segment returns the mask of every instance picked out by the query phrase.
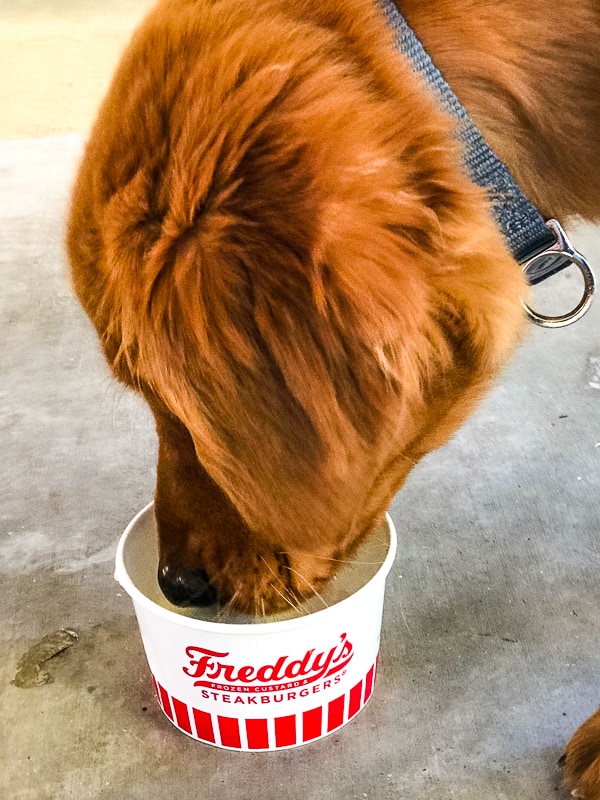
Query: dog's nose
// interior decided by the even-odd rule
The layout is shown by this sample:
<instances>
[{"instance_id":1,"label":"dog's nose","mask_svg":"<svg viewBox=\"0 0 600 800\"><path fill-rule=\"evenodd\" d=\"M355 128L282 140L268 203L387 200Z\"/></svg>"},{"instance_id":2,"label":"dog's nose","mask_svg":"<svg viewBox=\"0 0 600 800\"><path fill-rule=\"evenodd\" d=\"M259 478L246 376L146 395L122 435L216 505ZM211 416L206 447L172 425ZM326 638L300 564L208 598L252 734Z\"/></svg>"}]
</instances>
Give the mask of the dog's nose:
<instances>
[{"instance_id":1,"label":"dog's nose","mask_svg":"<svg viewBox=\"0 0 600 800\"><path fill-rule=\"evenodd\" d=\"M211 584L207 573L201 569L195 569L165 565L158 570L158 583L165 597L173 604L181 607L196 606L206 607L217 601L217 592Z\"/></svg>"}]
</instances>

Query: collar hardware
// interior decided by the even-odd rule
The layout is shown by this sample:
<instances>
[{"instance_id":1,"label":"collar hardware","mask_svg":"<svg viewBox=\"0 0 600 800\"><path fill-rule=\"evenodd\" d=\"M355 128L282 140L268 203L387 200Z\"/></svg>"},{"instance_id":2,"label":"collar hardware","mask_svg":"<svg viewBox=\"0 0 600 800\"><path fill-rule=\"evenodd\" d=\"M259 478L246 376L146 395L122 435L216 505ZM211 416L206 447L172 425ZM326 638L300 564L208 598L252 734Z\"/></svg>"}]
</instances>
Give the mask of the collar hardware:
<instances>
[{"instance_id":1,"label":"collar hardware","mask_svg":"<svg viewBox=\"0 0 600 800\"><path fill-rule=\"evenodd\" d=\"M565 259L568 265L573 264L577 266L581 273L584 281L584 290L582 298L576 307L567 314L559 316L546 316L535 311L523 300L523 306L529 319L539 326L549 328L560 328L572 324L583 317L591 305L595 291L595 282L593 273L585 257L578 251L574 247L561 226L556 220L552 219L546 222L547 227L553 233L554 243L522 264L523 271L527 277L536 271L543 262L548 265L548 277L564 267ZM552 267L559 259L561 264L557 269Z\"/></svg>"}]
</instances>

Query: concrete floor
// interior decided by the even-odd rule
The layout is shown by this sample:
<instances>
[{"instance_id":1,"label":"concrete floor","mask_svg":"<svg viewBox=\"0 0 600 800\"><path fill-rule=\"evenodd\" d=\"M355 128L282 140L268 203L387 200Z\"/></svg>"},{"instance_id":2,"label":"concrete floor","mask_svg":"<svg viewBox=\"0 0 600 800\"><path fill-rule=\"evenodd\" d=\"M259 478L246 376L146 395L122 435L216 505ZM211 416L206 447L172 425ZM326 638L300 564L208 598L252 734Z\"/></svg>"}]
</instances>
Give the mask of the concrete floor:
<instances>
[{"instance_id":1,"label":"concrete floor","mask_svg":"<svg viewBox=\"0 0 600 800\"><path fill-rule=\"evenodd\" d=\"M8 800L159 800L177 798L280 800L423 798L430 800L536 800L563 796L556 762L569 735L600 703L600 595L597 576L600 559L600 301L578 325L556 333L534 329L488 401L446 448L431 456L415 470L391 509L400 537L398 558L389 577L378 684L372 701L350 725L322 742L277 754L235 754L193 742L173 728L156 705L130 600L112 579L117 537L133 514L152 497L156 444L151 418L141 401L115 384L101 358L95 336L72 296L66 277L62 243L66 201L82 141L78 135L0 142L0 421L2 436L0 523L0 731L0 798ZM26 689L13 686L19 660L29 648L62 628L77 631L78 642L44 664L52 681ZM584 227L574 237L594 264L600 265L600 231ZM564 299L573 295L576 279L564 274L546 292Z\"/></svg>"},{"instance_id":2,"label":"concrete floor","mask_svg":"<svg viewBox=\"0 0 600 800\"><path fill-rule=\"evenodd\" d=\"M449 445L418 466L391 509L400 537L399 553L388 582L379 681L372 701L352 724L323 742L278 754L235 754L193 742L170 726L155 702L130 601L113 581L113 556L119 534L132 515L152 497L156 444L150 415L136 397L114 384L101 358L94 334L73 298L66 279L62 239L67 192L82 144L76 136L0 143L1 204L0 391L3 458L0 544L2 660L0 666L0 797L12 800L196 798L239 800L404 797L531 800L560 796L557 761L566 738L600 701L599 545L600 489L600 302L580 324L557 333L534 329L492 396ZM63 628L76 630L79 642L44 664L54 682L25 689L11 685L20 657L40 639ZM600 263L599 231L584 228L577 237L593 261ZM571 294L571 277L555 281L561 294Z\"/></svg>"}]
</instances>

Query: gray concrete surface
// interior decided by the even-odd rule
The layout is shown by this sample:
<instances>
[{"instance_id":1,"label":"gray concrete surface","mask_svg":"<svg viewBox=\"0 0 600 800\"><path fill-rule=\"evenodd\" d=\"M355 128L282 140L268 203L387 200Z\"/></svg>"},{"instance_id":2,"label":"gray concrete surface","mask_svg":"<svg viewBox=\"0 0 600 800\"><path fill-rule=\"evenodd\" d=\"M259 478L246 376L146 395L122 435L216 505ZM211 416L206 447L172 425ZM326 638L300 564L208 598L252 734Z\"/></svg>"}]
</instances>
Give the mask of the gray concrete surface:
<instances>
[{"instance_id":1,"label":"gray concrete surface","mask_svg":"<svg viewBox=\"0 0 600 800\"><path fill-rule=\"evenodd\" d=\"M8 800L226 798L230 800L286 800L424 798L435 800L539 800L563 796L556 762L569 735L600 703L599 543L600 491L600 301L585 320L564 332L533 330L492 395L449 445L420 464L392 506L400 540L399 553L388 582L379 678L373 699L353 723L322 742L277 754L236 754L195 743L171 727L154 700L131 603L113 581L113 555L122 527L152 495L156 444L150 416L143 405L110 378L90 326L74 300L66 278L62 239L68 189L81 146L79 138L53 138L0 143L0 424L2 431L0 525L0 798ZM26 689L12 686L20 656L45 636L65 627L77 631L79 642L45 664L53 682ZM589 227L576 235L593 261L600 265L600 234ZM575 279L566 275L555 281L551 294L572 295Z\"/></svg>"}]
</instances>

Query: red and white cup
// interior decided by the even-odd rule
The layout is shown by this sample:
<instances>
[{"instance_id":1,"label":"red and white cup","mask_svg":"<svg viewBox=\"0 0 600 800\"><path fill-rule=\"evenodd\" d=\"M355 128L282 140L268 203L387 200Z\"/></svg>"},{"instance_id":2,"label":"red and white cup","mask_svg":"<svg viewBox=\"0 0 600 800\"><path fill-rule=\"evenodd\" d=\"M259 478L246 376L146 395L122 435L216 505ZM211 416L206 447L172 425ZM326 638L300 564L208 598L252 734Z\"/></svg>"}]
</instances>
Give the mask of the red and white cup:
<instances>
[{"instance_id":1,"label":"red and white cup","mask_svg":"<svg viewBox=\"0 0 600 800\"><path fill-rule=\"evenodd\" d=\"M338 590L339 601L333 592L333 604L302 616L295 612L291 618L228 622L192 617L187 610L170 605L160 591L156 577L158 560L157 539L152 503L134 517L120 539L116 557L115 578L132 599L158 700L164 713L177 728L196 740L222 748L246 751L271 751L299 746L333 733L355 717L371 696L376 678L385 583L396 552L396 533L390 515L345 569L344 583L353 591Z\"/></svg>"}]
</instances>

